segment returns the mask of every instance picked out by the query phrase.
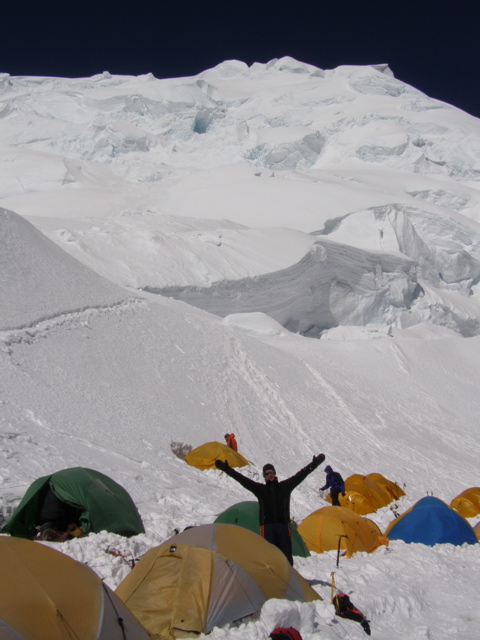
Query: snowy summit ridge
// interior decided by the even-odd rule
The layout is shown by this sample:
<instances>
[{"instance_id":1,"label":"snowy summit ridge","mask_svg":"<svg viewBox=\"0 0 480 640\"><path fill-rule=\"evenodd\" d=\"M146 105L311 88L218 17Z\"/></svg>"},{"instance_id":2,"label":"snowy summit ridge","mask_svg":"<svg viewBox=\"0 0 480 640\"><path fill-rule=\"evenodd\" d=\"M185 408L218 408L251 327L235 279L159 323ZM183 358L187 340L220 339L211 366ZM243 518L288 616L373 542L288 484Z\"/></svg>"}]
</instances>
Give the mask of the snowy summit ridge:
<instances>
[{"instance_id":1,"label":"snowy summit ridge","mask_svg":"<svg viewBox=\"0 0 480 640\"><path fill-rule=\"evenodd\" d=\"M337 326L375 324L403 328L428 321L467 336L478 334L480 308L478 302L480 207L480 126L477 119L425 95L397 79L386 64L325 70L286 57L250 67L233 59L193 77L159 81L149 74L139 77L113 76L107 72L88 79L2 78L0 143L3 160L2 205L25 216L67 251L99 273L121 285L175 296L223 316L233 312L263 312L286 326L316 336ZM283 304L248 294L261 274L265 282L281 279ZM322 274L320 289L307 254L321 250L333 268ZM234 309L213 297L225 286L236 301ZM363 299L365 287L376 292L366 311ZM341 304L337 292L347 292L348 309ZM359 250L363 251L363 267L357 273ZM68 202L68 224L62 218ZM398 268L399 279L388 274Z\"/></svg>"}]
</instances>

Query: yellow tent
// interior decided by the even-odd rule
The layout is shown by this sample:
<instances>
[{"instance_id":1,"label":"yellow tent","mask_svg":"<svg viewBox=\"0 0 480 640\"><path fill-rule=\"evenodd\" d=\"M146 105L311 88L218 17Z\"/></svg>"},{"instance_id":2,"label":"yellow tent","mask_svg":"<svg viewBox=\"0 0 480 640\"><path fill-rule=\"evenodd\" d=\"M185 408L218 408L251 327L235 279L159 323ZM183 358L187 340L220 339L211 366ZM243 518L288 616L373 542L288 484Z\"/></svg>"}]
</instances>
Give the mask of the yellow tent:
<instances>
[{"instance_id":1,"label":"yellow tent","mask_svg":"<svg viewBox=\"0 0 480 640\"><path fill-rule=\"evenodd\" d=\"M307 516L298 527L298 531L304 540L309 550L321 553L328 551L337 550L340 540L340 548L346 551L347 557L351 557L355 552L362 551L371 553L382 544L388 544L377 525L369 519L365 518L344 507L332 506L322 508Z\"/></svg>"},{"instance_id":2,"label":"yellow tent","mask_svg":"<svg viewBox=\"0 0 480 640\"><path fill-rule=\"evenodd\" d=\"M190 451L185 457L185 461L190 465L202 470L215 468L215 460L227 461L230 467L240 467L247 466L249 463L242 455L225 445L218 442L208 442Z\"/></svg>"},{"instance_id":3,"label":"yellow tent","mask_svg":"<svg viewBox=\"0 0 480 640\"><path fill-rule=\"evenodd\" d=\"M478 540L480 541L480 520L473 528L473 529Z\"/></svg>"},{"instance_id":4,"label":"yellow tent","mask_svg":"<svg viewBox=\"0 0 480 640\"><path fill-rule=\"evenodd\" d=\"M465 490L452 500L449 508L456 510L462 517L467 518L474 517L480 513L480 487L472 487Z\"/></svg>"},{"instance_id":5,"label":"yellow tent","mask_svg":"<svg viewBox=\"0 0 480 640\"><path fill-rule=\"evenodd\" d=\"M381 474L373 473L364 476L358 474L354 474L346 479L345 484L346 496L339 496L340 505L347 508L360 515L372 513L389 504L394 500L405 494L399 486L383 477ZM328 496L327 501L331 502L330 496Z\"/></svg>"},{"instance_id":6,"label":"yellow tent","mask_svg":"<svg viewBox=\"0 0 480 640\"><path fill-rule=\"evenodd\" d=\"M210 524L191 528L184 531L146 553L141 560L116 589L116 593L135 614L148 630L163 639L189 637L193 634L208 633L216 626L220 626L259 611L267 599L273 598L295 600L307 602L321 598L293 568L279 549L256 534L242 527L228 524Z\"/></svg>"},{"instance_id":7,"label":"yellow tent","mask_svg":"<svg viewBox=\"0 0 480 640\"><path fill-rule=\"evenodd\" d=\"M1 570L0 591L0 639L5 640L71 640L77 638L84 640L148 640L151 636L132 615L124 604L102 581L92 570L62 553L40 543L16 537L5 536L0 538L0 562Z\"/></svg>"},{"instance_id":8,"label":"yellow tent","mask_svg":"<svg viewBox=\"0 0 480 640\"><path fill-rule=\"evenodd\" d=\"M378 473L371 473L367 474L366 478L374 482L382 491L386 496L388 500L387 504L393 501L398 499L406 494L405 493L398 484L385 478L384 476Z\"/></svg>"}]
</instances>

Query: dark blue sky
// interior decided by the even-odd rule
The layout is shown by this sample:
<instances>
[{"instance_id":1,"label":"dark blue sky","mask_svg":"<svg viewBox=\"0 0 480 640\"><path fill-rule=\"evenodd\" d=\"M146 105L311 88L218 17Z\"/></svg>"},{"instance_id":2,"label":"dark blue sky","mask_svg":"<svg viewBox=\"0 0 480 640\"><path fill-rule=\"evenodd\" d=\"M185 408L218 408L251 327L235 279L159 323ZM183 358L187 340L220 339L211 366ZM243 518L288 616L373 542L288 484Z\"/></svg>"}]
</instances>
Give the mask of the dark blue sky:
<instances>
[{"instance_id":1,"label":"dark blue sky","mask_svg":"<svg viewBox=\"0 0 480 640\"><path fill-rule=\"evenodd\" d=\"M115 74L139 75L150 72L159 78L194 75L227 59L238 59L247 63L264 62L287 55L325 69L331 69L343 64L359 65L388 63L396 77L435 98L443 100L480 118L479 70L480 66L480 2L476 0L397 0L393 2L373 0L356 1L352 0L243 0L239 2L211 0L139 0L135 1L89 0L45 0L41 2L13 0L2 7L2 27L0 41L0 70L15 75L43 75L69 77L86 77L107 70Z\"/></svg>"}]
</instances>

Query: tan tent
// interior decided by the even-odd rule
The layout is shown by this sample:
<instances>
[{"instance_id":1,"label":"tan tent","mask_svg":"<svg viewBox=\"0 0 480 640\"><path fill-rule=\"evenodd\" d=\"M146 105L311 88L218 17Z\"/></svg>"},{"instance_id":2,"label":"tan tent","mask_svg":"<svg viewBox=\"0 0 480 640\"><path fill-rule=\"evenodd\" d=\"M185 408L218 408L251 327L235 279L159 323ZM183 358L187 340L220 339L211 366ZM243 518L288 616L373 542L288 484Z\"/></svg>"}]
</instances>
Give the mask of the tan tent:
<instances>
[{"instance_id":1,"label":"tan tent","mask_svg":"<svg viewBox=\"0 0 480 640\"><path fill-rule=\"evenodd\" d=\"M151 637L122 602L102 581L92 570L62 553L40 543L20 538L0 536L0 563L1 569L0 592L0 639L5 640L71 640L75 638L83 640L146 640Z\"/></svg>"},{"instance_id":2,"label":"tan tent","mask_svg":"<svg viewBox=\"0 0 480 640\"><path fill-rule=\"evenodd\" d=\"M220 626L259 611L266 600L272 598L295 600L305 602L321 598L290 565L282 552L256 534L242 527L228 524L209 524L188 529L146 553L137 565L116 589L116 593L128 606L147 629L165 639L188 637L193 634L208 633L216 626Z\"/></svg>"},{"instance_id":3,"label":"tan tent","mask_svg":"<svg viewBox=\"0 0 480 640\"><path fill-rule=\"evenodd\" d=\"M339 496L340 505L347 508L360 515L372 513L389 504L394 500L405 494L399 486L378 473L372 473L365 476L358 474L354 474L346 479L345 484L346 496ZM328 496L327 501L331 502L331 498Z\"/></svg>"},{"instance_id":4,"label":"tan tent","mask_svg":"<svg viewBox=\"0 0 480 640\"><path fill-rule=\"evenodd\" d=\"M249 463L242 455L225 445L218 442L208 442L190 451L185 457L185 461L190 465L202 470L215 468L215 460L227 461L230 467L240 467L247 466Z\"/></svg>"},{"instance_id":5,"label":"tan tent","mask_svg":"<svg viewBox=\"0 0 480 640\"><path fill-rule=\"evenodd\" d=\"M379 528L373 521L363 517L344 507L333 506L321 508L306 517L298 527L298 531L303 538L309 550L320 553L337 550L340 540L340 549L345 550L347 557L351 557L355 552L362 551L371 553L382 544L388 544L387 540L383 537Z\"/></svg>"},{"instance_id":6,"label":"tan tent","mask_svg":"<svg viewBox=\"0 0 480 640\"><path fill-rule=\"evenodd\" d=\"M449 508L456 510L462 517L467 518L475 517L476 515L480 513L480 487L472 487L465 490L452 500Z\"/></svg>"}]
</instances>

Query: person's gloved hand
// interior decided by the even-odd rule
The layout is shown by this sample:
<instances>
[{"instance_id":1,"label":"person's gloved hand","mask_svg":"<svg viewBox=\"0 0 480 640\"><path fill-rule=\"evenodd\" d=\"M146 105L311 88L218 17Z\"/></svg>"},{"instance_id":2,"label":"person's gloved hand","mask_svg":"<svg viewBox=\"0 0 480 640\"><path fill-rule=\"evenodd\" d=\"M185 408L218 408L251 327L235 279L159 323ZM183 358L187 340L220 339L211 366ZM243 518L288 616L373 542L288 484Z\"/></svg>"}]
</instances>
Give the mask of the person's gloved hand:
<instances>
[{"instance_id":1,"label":"person's gloved hand","mask_svg":"<svg viewBox=\"0 0 480 640\"><path fill-rule=\"evenodd\" d=\"M364 618L360 623L366 634L370 636L371 635L371 631L370 627L369 622L368 620Z\"/></svg>"},{"instance_id":2,"label":"person's gloved hand","mask_svg":"<svg viewBox=\"0 0 480 640\"><path fill-rule=\"evenodd\" d=\"M219 469L223 471L226 471L228 468L229 470L229 465L227 461L217 460L215 460L215 466Z\"/></svg>"},{"instance_id":3,"label":"person's gloved hand","mask_svg":"<svg viewBox=\"0 0 480 640\"><path fill-rule=\"evenodd\" d=\"M320 465L325 459L325 455L322 453L316 456L314 455L312 459L312 464L316 467Z\"/></svg>"}]
</instances>

